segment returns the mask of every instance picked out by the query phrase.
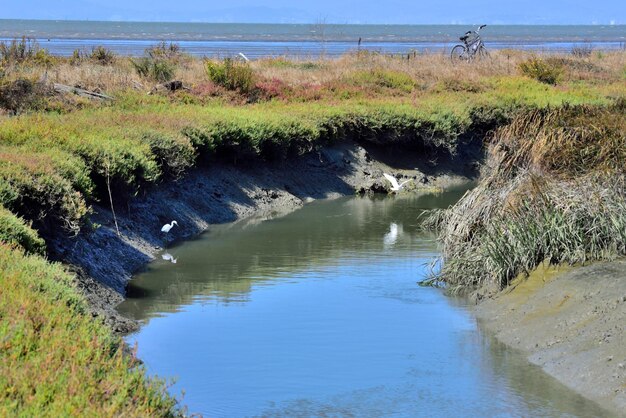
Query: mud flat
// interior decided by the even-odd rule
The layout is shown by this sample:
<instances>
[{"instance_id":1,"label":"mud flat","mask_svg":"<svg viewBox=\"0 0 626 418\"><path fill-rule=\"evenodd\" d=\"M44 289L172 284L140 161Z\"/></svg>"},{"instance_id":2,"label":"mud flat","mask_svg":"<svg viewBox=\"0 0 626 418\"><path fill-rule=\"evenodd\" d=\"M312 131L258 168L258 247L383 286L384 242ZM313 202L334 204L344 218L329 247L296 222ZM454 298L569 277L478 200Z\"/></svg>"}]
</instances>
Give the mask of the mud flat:
<instances>
[{"instance_id":1,"label":"mud flat","mask_svg":"<svg viewBox=\"0 0 626 418\"><path fill-rule=\"evenodd\" d=\"M540 268L531 274L528 279L519 279L507 290L479 304L475 310L481 324L495 335L498 340L523 352L531 362L540 366L543 370L582 395L595 401L617 416L626 416L626 259L612 262L602 262L575 268Z\"/></svg>"}]
</instances>

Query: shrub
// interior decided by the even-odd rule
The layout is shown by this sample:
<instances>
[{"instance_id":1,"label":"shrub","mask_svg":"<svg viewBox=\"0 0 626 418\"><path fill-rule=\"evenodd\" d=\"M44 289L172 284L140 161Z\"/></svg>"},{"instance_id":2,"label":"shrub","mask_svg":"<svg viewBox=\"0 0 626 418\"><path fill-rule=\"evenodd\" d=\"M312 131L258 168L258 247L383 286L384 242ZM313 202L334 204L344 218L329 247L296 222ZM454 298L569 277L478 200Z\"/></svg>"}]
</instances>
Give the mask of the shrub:
<instances>
[{"instance_id":1,"label":"shrub","mask_svg":"<svg viewBox=\"0 0 626 418\"><path fill-rule=\"evenodd\" d=\"M38 254L43 255L45 251L45 243L30 226L23 220L4 208L0 206L0 242L21 247L28 253L33 254Z\"/></svg>"},{"instance_id":2,"label":"shrub","mask_svg":"<svg viewBox=\"0 0 626 418\"><path fill-rule=\"evenodd\" d=\"M257 93L258 98L268 100L276 98L286 99L292 94L292 90L286 83L281 80L276 78L272 78L258 81L255 86Z\"/></svg>"},{"instance_id":3,"label":"shrub","mask_svg":"<svg viewBox=\"0 0 626 418\"><path fill-rule=\"evenodd\" d=\"M255 86L255 76L254 72L248 63L236 61L230 58L226 58L221 63L207 60L205 64L206 73L211 81L229 90L238 91L243 94L248 94L252 92Z\"/></svg>"},{"instance_id":4,"label":"shrub","mask_svg":"<svg viewBox=\"0 0 626 418\"><path fill-rule=\"evenodd\" d=\"M93 48L89 57L93 61L101 65L110 65L115 62L116 56L114 52L102 46L98 46Z\"/></svg>"},{"instance_id":5,"label":"shrub","mask_svg":"<svg viewBox=\"0 0 626 418\"><path fill-rule=\"evenodd\" d=\"M182 415L172 397L168 395L164 382L147 377L144 369L133 356L124 354L122 338L116 336L100 321L93 318L84 299L74 288L75 278L59 264L51 264L37 256L26 256L20 251L12 249L5 244L0 244L0 317L2 321L0 334L0 416L44 417L49 416L100 416L167 417Z\"/></svg>"},{"instance_id":6,"label":"shrub","mask_svg":"<svg viewBox=\"0 0 626 418\"><path fill-rule=\"evenodd\" d=\"M85 166L80 160L67 154L51 150L45 153L32 151L27 148L17 147L0 147L0 204L15 213L42 226L45 221L60 223L61 228L71 232L78 233L83 218L88 212L83 193L88 195L91 191L91 183L87 175Z\"/></svg>"},{"instance_id":7,"label":"shrub","mask_svg":"<svg viewBox=\"0 0 626 418\"><path fill-rule=\"evenodd\" d=\"M178 59L181 55L181 50L179 44L170 42L169 44L163 41L155 45L146 49L145 52L148 57L154 59L159 59L174 60Z\"/></svg>"},{"instance_id":8,"label":"shrub","mask_svg":"<svg viewBox=\"0 0 626 418\"><path fill-rule=\"evenodd\" d=\"M171 80L174 76L176 69L175 65L168 60L160 58L144 57L139 59L131 61L135 69L140 76L150 79L156 82L164 83Z\"/></svg>"},{"instance_id":9,"label":"shrub","mask_svg":"<svg viewBox=\"0 0 626 418\"><path fill-rule=\"evenodd\" d=\"M177 178L181 177L185 170L192 166L195 160L195 150L190 140L184 136L178 136L168 135L158 132L150 132L142 135L142 141L149 143L151 152L161 172L166 176Z\"/></svg>"},{"instance_id":10,"label":"shrub","mask_svg":"<svg viewBox=\"0 0 626 418\"><path fill-rule=\"evenodd\" d=\"M12 66L24 64L32 64L49 68L57 62L56 58L50 54L47 50L40 47L36 40L24 37L20 39L15 39L10 42L0 42L0 63L4 66Z\"/></svg>"},{"instance_id":11,"label":"shrub","mask_svg":"<svg viewBox=\"0 0 626 418\"><path fill-rule=\"evenodd\" d=\"M588 44L589 45L576 45L572 47L571 52L572 55L577 58L587 58L591 56L593 51L593 49L592 45Z\"/></svg>"},{"instance_id":12,"label":"shrub","mask_svg":"<svg viewBox=\"0 0 626 418\"><path fill-rule=\"evenodd\" d=\"M519 64L519 68L522 74L543 83L547 84L556 85L562 77L563 71L562 66L556 63L552 63L537 57L533 57Z\"/></svg>"},{"instance_id":13,"label":"shrub","mask_svg":"<svg viewBox=\"0 0 626 418\"><path fill-rule=\"evenodd\" d=\"M45 98L52 93L44 83L38 82L34 82L25 78L12 81L0 82L0 108L7 109L10 113L17 114L29 110L36 110L45 107Z\"/></svg>"},{"instance_id":14,"label":"shrub","mask_svg":"<svg viewBox=\"0 0 626 418\"><path fill-rule=\"evenodd\" d=\"M4 63L9 65L22 63L31 59L41 50L36 40L25 37L20 38L22 39L14 39L9 42L0 42L0 60Z\"/></svg>"}]
</instances>

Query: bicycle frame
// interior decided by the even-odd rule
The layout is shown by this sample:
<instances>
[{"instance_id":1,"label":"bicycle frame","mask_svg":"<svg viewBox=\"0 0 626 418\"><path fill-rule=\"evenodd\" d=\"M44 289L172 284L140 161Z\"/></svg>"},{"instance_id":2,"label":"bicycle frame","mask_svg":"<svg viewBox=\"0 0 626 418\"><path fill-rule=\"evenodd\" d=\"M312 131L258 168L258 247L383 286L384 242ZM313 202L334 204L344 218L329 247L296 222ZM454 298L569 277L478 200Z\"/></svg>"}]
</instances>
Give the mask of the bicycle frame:
<instances>
[{"instance_id":1,"label":"bicycle frame","mask_svg":"<svg viewBox=\"0 0 626 418\"><path fill-rule=\"evenodd\" d=\"M480 57L488 52L484 47L484 43L480 35L480 31L487 25L480 25L474 32L474 30L466 32L460 39L463 43L453 47L451 54L451 59L464 60L469 61L475 58L478 53Z\"/></svg>"}]
</instances>

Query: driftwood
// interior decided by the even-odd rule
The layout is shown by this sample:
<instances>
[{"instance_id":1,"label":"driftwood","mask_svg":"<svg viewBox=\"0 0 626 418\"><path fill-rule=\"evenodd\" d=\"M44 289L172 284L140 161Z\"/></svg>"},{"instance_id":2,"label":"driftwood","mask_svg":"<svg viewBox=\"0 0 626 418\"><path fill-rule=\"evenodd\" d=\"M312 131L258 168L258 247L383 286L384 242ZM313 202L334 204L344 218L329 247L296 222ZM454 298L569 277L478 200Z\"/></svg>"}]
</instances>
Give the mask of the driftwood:
<instances>
[{"instance_id":1,"label":"driftwood","mask_svg":"<svg viewBox=\"0 0 626 418\"><path fill-rule=\"evenodd\" d=\"M154 93L167 91L173 92L179 90L190 90L190 88L184 85L182 81L178 80L173 80L175 81L171 81L157 85L148 93L153 95Z\"/></svg>"},{"instance_id":2,"label":"driftwood","mask_svg":"<svg viewBox=\"0 0 626 418\"><path fill-rule=\"evenodd\" d=\"M61 93L72 93L84 97L101 100L114 100L114 98L110 96L104 94L91 91L80 88L57 83L54 83L53 87L56 92Z\"/></svg>"}]
</instances>

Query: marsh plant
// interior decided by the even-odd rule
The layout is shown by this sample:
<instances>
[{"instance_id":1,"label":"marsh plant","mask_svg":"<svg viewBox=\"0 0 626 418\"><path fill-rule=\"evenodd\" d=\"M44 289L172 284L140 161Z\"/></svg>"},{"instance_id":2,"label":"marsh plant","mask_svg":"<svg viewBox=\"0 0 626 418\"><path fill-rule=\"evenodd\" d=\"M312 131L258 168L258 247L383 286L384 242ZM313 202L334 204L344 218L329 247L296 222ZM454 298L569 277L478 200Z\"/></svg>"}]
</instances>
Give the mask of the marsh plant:
<instances>
[{"instance_id":1,"label":"marsh plant","mask_svg":"<svg viewBox=\"0 0 626 418\"><path fill-rule=\"evenodd\" d=\"M246 94L251 93L255 86L255 75L253 70L248 63L238 61L231 58L225 58L222 62L208 61L204 62L207 75L212 82L229 90L237 91Z\"/></svg>"},{"instance_id":2,"label":"marsh plant","mask_svg":"<svg viewBox=\"0 0 626 418\"><path fill-rule=\"evenodd\" d=\"M537 57L532 57L527 60L520 63L519 68L522 74L545 84L555 85L560 81L563 74L563 70L562 66L557 64L552 61Z\"/></svg>"},{"instance_id":3,"label":"marsh plant","mask_svg":"<svg viewBox=\"0 0 626 418\"><path fill-rule=\"evenodd\" d=\"M542 262L574 264L626 255L626 178L624 169L626 162L626 121L623 117L625 106L623 101L611 106L598 108L582 106L527 111L516 118L511 124L496 131L489 147L489 156L480 186L467 193L455 206L432 214L427 223L439 230L442 247L443 267L434 281L444 282L452 291L471 288L489 288L496 290L506 286L519 274L530 272Z\"/></svg>"}]
</instances>

